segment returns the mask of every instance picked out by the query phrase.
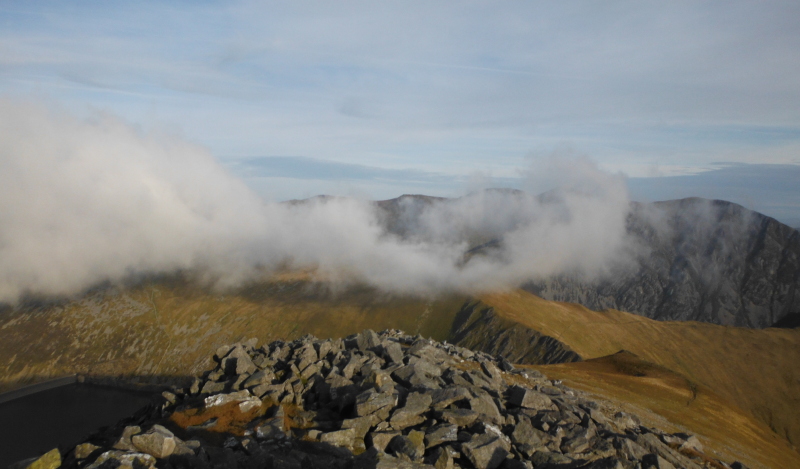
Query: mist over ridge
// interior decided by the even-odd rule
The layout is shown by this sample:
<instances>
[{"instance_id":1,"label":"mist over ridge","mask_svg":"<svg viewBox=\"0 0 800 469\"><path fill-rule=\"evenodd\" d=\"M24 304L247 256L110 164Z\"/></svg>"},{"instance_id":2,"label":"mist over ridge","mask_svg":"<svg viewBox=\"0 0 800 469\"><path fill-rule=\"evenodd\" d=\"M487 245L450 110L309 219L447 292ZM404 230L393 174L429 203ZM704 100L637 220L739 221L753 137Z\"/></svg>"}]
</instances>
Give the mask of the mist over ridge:
<instances>
[{"instance_id":1,"label":"mist over ridge","mask_svg":"<svg viewBox=\"0 0 800 469\"><path fill-rule=\"evenodd\" d=\"M229 174L206 150L174 136L142 131L110 115L99 114L88 120L80 120L63 112L24 102L4 100L0 117L0 301L13 302L26 294L71 295L104 280L118 281L139 273L167 273L177 270L193 271L201 280L217 286L236 286L280 268L315 269L322 277L335 282L363 282L391 292L430 295L440 291L476 291L514 286L532 278L560 274L600 275L625 257L625 224L629 203L624 177L601 172L590 160L555 161L530 173L532 183L543 180L558 187L545 198L512 191L479 191L451 201L441 201L422 208L401 207L403 213L418 209L418 216L394 221L407 224L402 232L387 230L381 209L371 201L336 197L313 198L298 204L262 200L238 179ZM500 249L465 260L464 253L478 243L500 237L504 240Z\"/></svg>"}]
</instances>

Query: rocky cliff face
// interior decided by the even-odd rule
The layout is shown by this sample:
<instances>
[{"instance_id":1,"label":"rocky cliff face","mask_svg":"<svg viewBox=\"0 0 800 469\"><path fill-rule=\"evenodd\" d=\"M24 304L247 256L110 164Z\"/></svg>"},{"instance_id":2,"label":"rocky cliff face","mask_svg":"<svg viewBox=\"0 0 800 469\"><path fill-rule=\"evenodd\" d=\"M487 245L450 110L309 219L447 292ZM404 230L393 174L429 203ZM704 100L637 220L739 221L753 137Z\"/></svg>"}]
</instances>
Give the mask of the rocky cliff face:
<instances>
[{"instance_id":1,"label":"rocky cliff face","mask_svg":"<svg viewBox=\"0 0 800 469\"><path fill-rule=\"evenodd\" d=\"M527 284L526 289L547 299L579 303L596 310L609 308L636 313L658 320L689 320L757 328L769 327L789 313L800 311L800 232L771 218L728 202L693 198L650 204L634 204L627 223L631 244L638 252L633 268L621 269L608 278L597 281L586 281L566 276L541 280Z\"/></svg>"},{"instance_id":2,"label":"rocky cliff face","mask_svg":"<svg viewBox=\"0 0 800 469\"><path fill-rule=\"evenodd\" d=\"M672 434L642 425L636 416L616 411L613 403L597 401L533 371L516 369L502 358L389 330L378 334L369 330L343 339L321 341L309 336L288 343L279 341L258 349L251 343L220 347L214 356L215 367L199 376L190 388L164 392L162 404L148 408L114 428L105 429L66 452L63 467L157 467L386 468L578 468L731 467L706 455L697 437L682 433ZM59 467L61 453L46 456L57 462L46 467Z\"/></svg>"},{"instance_id":3,"label":"rocky cliff face","mask_svg":"<svg viewBox=\"0 0 800 469\"><path fill-rule=\"evenodd\" d=\"M456 316L451 329L449 340L455 344L494 355L504 357L511 362L523 364L551 364L581 361L581 357L568 346L556 339L512 321L502 318L495 313L493 309L478 301L471 301L464 304Z\"/></svg>"}]
</instances>

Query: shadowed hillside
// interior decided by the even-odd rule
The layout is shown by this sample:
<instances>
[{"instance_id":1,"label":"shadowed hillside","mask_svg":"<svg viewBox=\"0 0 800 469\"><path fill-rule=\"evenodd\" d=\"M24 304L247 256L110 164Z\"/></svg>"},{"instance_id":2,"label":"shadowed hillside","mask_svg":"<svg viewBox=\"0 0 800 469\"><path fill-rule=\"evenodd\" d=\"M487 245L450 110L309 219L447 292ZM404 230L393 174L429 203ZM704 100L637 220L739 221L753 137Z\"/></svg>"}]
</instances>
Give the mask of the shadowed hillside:
<instances>
[{"instance_id":1,"label":"shadowed hillside","mask_svg":"<svg viewBox=\"0 0 800 469\"><path fill-rule=\"evenodd\" d=\"M771 328L762 330L722 326L693 322L662 322L627 313L612 310L597 312L575 304L550 302L518 289L512 292L480 296L486 310L490 309L499 316L561 341L585 359L596 358L627 350L647 361L681 374L692 382L714 390L720 397L739 406L795 445L800 441L800 396L797 392L800 381L800 330Z\"/></svg>"}]
</instances>

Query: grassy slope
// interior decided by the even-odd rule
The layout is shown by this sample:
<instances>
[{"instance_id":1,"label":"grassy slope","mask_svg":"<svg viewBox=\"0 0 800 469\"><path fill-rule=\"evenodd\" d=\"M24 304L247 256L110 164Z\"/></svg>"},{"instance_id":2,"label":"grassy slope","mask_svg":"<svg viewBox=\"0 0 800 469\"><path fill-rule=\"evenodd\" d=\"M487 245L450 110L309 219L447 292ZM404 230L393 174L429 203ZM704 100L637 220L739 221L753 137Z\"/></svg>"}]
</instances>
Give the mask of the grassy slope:
<instances>
[{"instance_id":1,"label":"grassy slope","mask_svg":"<svg viewBox=\"0 0 800 469\"><path fill-rule=\"evenodd\" d=\"M569 386L618 402L622 402L621 409L639 415L646 424L674 432L685 432L698 435L705 447L706 454L727 462L737 460L743 462L749 467L783 468L800 467L800 454L792 450L788 443L770 430L761 422L702 385L691 385L686 378L665 368L644 361L632 354L623 352L605 357L574 363L535 367L548 375L552 379L561 379Z\"/></svg>"},{"instance_id":2,"label":"grassy slope","mask_svg":"<svg viewBox=\"0 0 800 469\"><path fill-rule=\"evenodd\" d=\"M452 320L465 298L451 297L435 301L383 295L367 288L355 288L337 295L309 281L288 279L257 284L232 294L218 295L176 280L145 284L126 290L112 289L92 294L74 302L27 311L5 312L0 319L0 392L64 374L87 373L103 376L184 376L194 374L209 365L210 354L220 345L255 337L262 343L278 339L293 339L308 333L321 337L341 337L369 328L377 330L394 327L442 340L446 338Z\"/></svg>"},{"instance_id":3,"label":"grassy slope","mask_svg":"<svg viewBox=\"0 0 800 469\"><path fill-rule=\"evenodd\" d=\"M626 349L647 361L677 372L699 386L714 390L723 401L734 403L795 445L800 441L800 364L800 330L773 329L755 330L692 322L661 322L614 310L596 312L574 304L550 302L523 291L482 295L481 300L502 316L561 340L585 358L598 358Z\"/></svg>"}]
</instances>

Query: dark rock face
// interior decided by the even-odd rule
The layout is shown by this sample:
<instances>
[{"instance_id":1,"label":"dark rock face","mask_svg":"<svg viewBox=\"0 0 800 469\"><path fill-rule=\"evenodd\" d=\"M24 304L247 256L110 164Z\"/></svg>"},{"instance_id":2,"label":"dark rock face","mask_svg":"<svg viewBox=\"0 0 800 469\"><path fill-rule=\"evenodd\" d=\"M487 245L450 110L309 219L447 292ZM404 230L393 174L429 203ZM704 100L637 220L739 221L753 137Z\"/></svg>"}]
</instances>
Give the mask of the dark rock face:
<instances>
[{"instance_id":1,"label":"dark rock face","mask_svg":"<svg viewBox=\"0 0 800 469\"><path fill-rule=\"evenodd\" d=\"M777 328L800 328L800 313L790 313L784 316L771 326Z\"/></svg>"},{"instance_id":2,"label":"dark rock face","mask_svg":"<svg viewBox=\"0 0 800 469\"><path fill-rule=\"evenodd\" d=\"M565 276L530 283L524 288L546 299L578 303L595 310L611 308L634 313L658 320L689 320L756 328L769 327L792 311L800 311L800 232L771 218L729 202L692 198L651 204L633 204L627 227L633 244L639 247L634 268L623 269L601 281L587 281Z\"/></svg>"},{"instance_id":3,"label":"dark rock face","mask_svg":"<svg viewBox=\"0 0 800 469\"><path fill-rule=\"evenodd\" d=\"M207 468L477 468L632 468L648 466L693 468L700 467L691 457L705 457L697 437L681 433L671 434L639 425L637 417L613 411L617 406L589 400L578 393L537 373L516 369L501 358L392 331L377 333L369 331L341 340L320 341L308 336L289 343L279 341L258 349L252 344L238 344L216 354L217 367L203 374L190 388L164 392L162 404L148 407L115 428L104 429L66 453L63 467L100 468L112 467ZM207 392L209 382L224 383L224 391ZM242 364L241 375L230 374Z\"/></svg>"},{"instance_id":4,"label":"dark rock face","mask_svg":"<svg viewBox=\"0 0 800 469\"><path fill-rule=\"evenodd\" d=\"M482 351L494 355L504 357L506 361L501 360L499 365L502 369L507 362L533 364L551 364L581 361L583 359L567 345L554 338L498 317L491 308L487 308L479 302L466 303L455 317L449 336L449 340L461 346Z\"/></svg>"}]
</instances>

